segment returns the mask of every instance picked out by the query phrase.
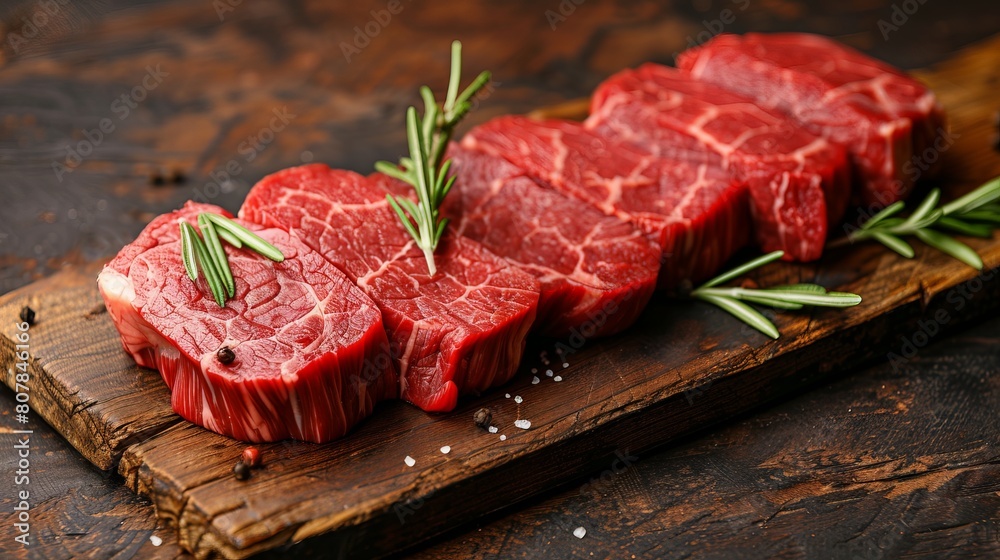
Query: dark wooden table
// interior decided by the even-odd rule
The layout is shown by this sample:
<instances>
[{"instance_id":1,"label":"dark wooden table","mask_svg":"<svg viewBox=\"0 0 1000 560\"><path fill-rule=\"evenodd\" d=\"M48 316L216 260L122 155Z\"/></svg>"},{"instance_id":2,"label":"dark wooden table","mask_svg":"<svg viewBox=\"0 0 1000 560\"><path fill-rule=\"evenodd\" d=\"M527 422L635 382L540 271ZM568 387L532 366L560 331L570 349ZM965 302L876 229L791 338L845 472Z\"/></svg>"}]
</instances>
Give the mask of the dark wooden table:
<instances>
[{"instance_id":1,"label":"dark wooden table","mask_svg":"<svg viewBox=\"0 0 1000 560\"><path fill-rule=\"evenodd\" d=\"M15 0L0 7L3 37L0 60L0 294L70 265L106 256L131 239L151 217L196 197L235 209L251 184L269 171L311 160L367 172L375 159L396 157L403 146L402 115L422 82L442 89L450 40L463 39L467 69L492 68L494 89L470 117L470 125L499 113L520 112L584 96L610 72L648 60L669 62L674 53L717 32L801 30L828 34L905 68L926 66L1000 29L1000 13L991 1L933 2L856 1L831 4L785 0L662 2L537 1L400 3L399 12L386 19L387 1L340 3L211 1L129 2L105 0L71 3ZM879 364L680 445L635 457L626 450L602 472L416 551L422 557L548 557L753 556L874 558L878 557L1000 555L1000 421L997 417L1000 321L993 320L933 345L900 368ZM172 557L180 554L168 528L158 527L153 508L124 489L118 479L95 470L45 425L35 423L32 436L32 558ZM12 518L6 513L0 555L29 556L13 539ZM14 430L12 393L1 389L2 431ZM5 436L0 468L13 474L17 459ZM11 511L15 497L6 489L2 495L5 513ZM578 526L588 531L582 540L572 536ZM419 507L403 521L419 522Z\"/></svg>"}]
</instances>

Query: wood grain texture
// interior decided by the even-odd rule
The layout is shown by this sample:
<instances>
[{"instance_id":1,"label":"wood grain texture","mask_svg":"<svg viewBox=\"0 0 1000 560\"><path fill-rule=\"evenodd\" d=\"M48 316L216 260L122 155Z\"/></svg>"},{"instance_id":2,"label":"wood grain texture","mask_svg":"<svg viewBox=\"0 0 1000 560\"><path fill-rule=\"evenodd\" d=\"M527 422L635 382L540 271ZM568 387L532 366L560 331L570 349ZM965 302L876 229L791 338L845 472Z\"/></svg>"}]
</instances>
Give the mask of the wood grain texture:
<instances>
[{"instance_id":1,"label":"wood grain texture","mask_svg":"<svg viewBox=\"0 0 1000 560\"><path fill-rule=\"evenodd\" d=\"M497 90L472 117L473 123L500 112L527 110L584 94L605 74L648 59L666 61L716 8L680 15L656 2L602 3L592 0L554 33L542 15L547 7L534 2L510 2L460 18L454 7L440 2L400 19L353 63L345 63L337 47L378 5L297 2L239 6L220 23L208 4L200 0L123 12L94 22L72 50L53 35L21 53L5 52L1 137L5 148L31 146L8 166L1 192L27 205L0 224L4 239L45 241L8 245L1 278L3 291L69 262L114 251L153 216L202 191L233 158L242 168L213 200L234 209L254 178L310 157L344 167L366 170L374 159L401 150L401 109L415 97L414 85L427 79L428 52L444 52L452 36L465 40L468 66L495 69ZM871 299L885 296L894 313L872 321L867 307L848 314L783 315L779 323L789 337L773 345L714 310L657 300L644 317L641 337L623 337L574 353L562 384L528 385L529 377L487 397L505 423L506 447L471 427L472 402L452 417L427 417L401 404L388 405L342 451L291 443L264 450L275 462L243 486L226 475L240 446L164 418L141 415L130 406L62 408L56 402L74 393L70 385L53 385L49 420L63 430L95 430L95 442L76 437L90 458L117 458L128 444L161 433L128 449L118 467L129 485L153 497L164 520L176 523L178 538L187 547L241 555L337 528L336 532L284 550L376 553L395 549L583 473L603 470L619 444L657 444L797 388L815 376L843 372L849 364L896 347L893 332L912 337L916 318L952 307L955 262L921 251L922 263L905 263L874 246L809 267L775 267L763 273L775 281L790 275L856 289ZM950 109L961 137L947 155L949 192L960 191L997 172L996 157L982 147L991 144L989 93L998 47L995 41L926 75ZM147 65L160 63L173 74L78 168L55 187L26 196L38 182L55 185L49 165L64 145L108 115L110 101L142 80ZM805 15L797 1L756 5L731 28L778 29ZM266 127L272 110L287 104L300 117L249 163L238 149L243 140ZM956 314L948 329L991 309L996 282L991 280L969 307ZM88 343L80 338L77 349L44 347L35 367L53 363L44 353L83 360ZM525 434L509 426L518 409L501 395L506 391L526 397L520 413L534 424ZM833 19L863 14L872 29L888 6L845 7ZM814 320L818 328L838 331L836 337L787 345ZM893 45L853 34L839 37L877 54ZM150 187L151 177L171 175L178 169L189 181ZM928 32L917 49L901 49L917 61L927 43L943 40ZM83 298L94 298L92 275L77 277ZM963 41L989 22L983 18L963 25ZM88 496L68 494L53 507L70 508ZM926 30L929 18L914 18L904 33ZM683 370L684 355L705 350L704 358ZM811 30L839 33L825 20L806 24ZM552 349L552 341L536 341L531 357ZM17 297L31 299L31 288L3 300L18 309ZM377 482L356 473L365 469L386 473ZM401 464L407 452L419 459L412 471ZM445 443L455 448L447 457L435 451ZM659 325L666 315L677 315L675 325ZM569 405L587 394L585 410ZM913 289L900 293L897 285L908 279ZM508 40L515 27L527 41ZM362 451L363 443L382 448L377 452ZM55 281L72 286L71 273Z\"/></svg>"},{"instance_id":2,"label":"wood grain texture","mask_svg":"<svg viewBox=\"0 0 1000 560\"><path fill-rule=\"evenodd\" d=\"M414 559L585 558L835 558L873 560L893 558L996 558L1000 553L1000 405L1000 320L994 320L925 350L901 367L886 364L816 390L662 453L645 454L621 447L620 455L574 487L491 522L468 527L468 532L415 553ZM587 529L583 540L572 536L577 526Z\"/></svg>"},{"instance_id":3,"label":"wood grain texture","mask_svg":"<svg viewBox=\"0 0 1000 560\"><path fill-rule=\"evenodd\" d=\"M9 387L14 387L15 361L14 350L17 318L23 306L30 306L36 312L36 323L29 328L30 342L31 405L34 411L59 430L80 453L100 469L110 470L115 468L124 450L133 443L181 420L170 408L169 392L157 372L138 367L122 350L117 332L107 316L102 299L96 289L97 265L79 269L73 268L32 285L31 289L14 292L5 296L0 304L2 361L4 381Z\"/></svg>"}]
</instances>

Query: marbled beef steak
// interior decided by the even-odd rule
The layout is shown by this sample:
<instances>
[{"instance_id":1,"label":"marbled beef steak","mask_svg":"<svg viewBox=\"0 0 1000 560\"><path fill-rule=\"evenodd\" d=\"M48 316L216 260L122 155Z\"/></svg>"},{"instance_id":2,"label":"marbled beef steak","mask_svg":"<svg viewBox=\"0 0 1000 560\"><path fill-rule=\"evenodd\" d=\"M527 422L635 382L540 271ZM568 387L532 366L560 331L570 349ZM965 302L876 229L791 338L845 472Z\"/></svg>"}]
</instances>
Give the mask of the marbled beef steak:
<instances>
[{"instance_id":1,"label":"marbled beef steak","mask_svg":"<svg viewBox=\"0 0 1000 560\"><path fill-rule=\"evenodd\" d=\"M714 84L694 79L689 73L655 64L619 72L601 84L593 96L591 114L585 125L607 137L631 142L655 154L726 167L748 184L757 245L764 251L784 250L786 258L801 261L816 260L822 253L829 227L842 218L851 194L849 161L842 147L807 131L797 122L777 110L760 107L751 100Z\"/></svg>"},{"instance_id":2,"label":"marbled beef steak","mask_svg":"<svg viewBox=\"0 0 1000 560\"><path fill-rule=\"evenodd\" d=\"M447 153L456 181L442 209L457 233L480 242L492 252L505 258L538 279L541 292L534 330L546 336L561 337L577 333L586 338L610 335L629 327L642 311L654 291L660 266L660 249L634 226L616 217L606 215L590 205L541 186L503 158L462 148L453 143ZM412 196L413 188L407 184L376 173L373 178L395 195Z\"/></svg>"},{"instance_id":3,"label":"marbled beef steak","mask_svg":"<svg viewBox=\"0 0 1000 560\"><path fill-rule=\"evenodd\" d=\"M446 232L436 251L437 275L429 277L425 258L386 200L386 192L372 180L357 174L315 164L283 170L264 178L251 189L239 213L243 218L294 232L338 267L380 307L400 376L402 397L426 411L452 411L460 394L476 393L506 382L514 375L524 349L526 335L536 315L539 292L538 281L470 239Z\"/></svg>"},{"instance_id":4,"label":"marbled beef steak","mask_svg":"<svg viewBox=\"0 0 1000 560\"><path fill-rule=\"evenodd\" d=\"M686 161L655 156L628 143L607 139L575 122L508 116L496 118L473 129L461 140L464 148L504 158L540 183L595 207L604 213L631 223L646 233L661 249L662 263L658 281L659 287L670 288L704 279L717 270L731 255L751 239L746 185L734 180L727 170L712 164L696 164Z\"/></svg>"},{"instance_id":5,"label":"marbled beef steak","mask_svg":"<svg viewBox=\"0 0 1000 560\"><path fill-rule=\"evenodd\" d=\"M922 84L901 71L830 39L815 35L795 33L758 34L749 33L745 35L720 35L703 45L681 53L677 66L690 72L695 78L716 84L753 99L760 106L782 111L792 116L810 130L844 146L851 154L863 201L884 206L906 197L925 166L916 166L911 162L915 156L928 163L940 161L939 157L927 158L925 154L943 134L946 126L944 112L933 93Z\"/></svg>"},{"instance_id":6,"label":"marbled beef steak","mask_svg":"<svg viewBox=\"0 0 1000 560\"><path fill-rule=\"evenodd\" d=\"M181 258L179 225L182 220L195 226L200 212L228 213L216 206L188 203L183 209L156 218L99 274L98 285L127 352L142 366L158 369L171 392L172 407L184 418L216 432L247 441L273 441L292 438L322 443L343 436L353 425L371 413L376 402L397 396L397 382L387 355L388 344L379 311L374 302L321 255L284 230L243 223L282 251L286 260L277 264L251 251L225 246L235 281L236 295L222 308L214 301L202 274L196 284L186 276ZM227 365L220 362L216 352L228 345L236 359Z\"/></svg>"}]
</instances>

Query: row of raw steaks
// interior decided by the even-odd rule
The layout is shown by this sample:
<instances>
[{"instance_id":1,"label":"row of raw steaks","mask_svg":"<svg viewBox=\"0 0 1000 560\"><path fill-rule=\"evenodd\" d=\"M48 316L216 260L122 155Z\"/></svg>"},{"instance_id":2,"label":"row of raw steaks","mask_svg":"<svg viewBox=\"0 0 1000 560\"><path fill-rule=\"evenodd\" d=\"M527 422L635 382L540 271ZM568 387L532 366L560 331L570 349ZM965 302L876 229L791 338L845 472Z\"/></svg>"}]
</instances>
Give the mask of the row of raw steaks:
<instances>
[{"instance_id":1,"label":"row of raw steaks","mask_svg":"<svg viewBox=\"0 0 1000 560\"><path fill-rule=\"evenodd\" d=\"M281 249L287 259L278 265L250 252L226 248L236 281L236 296L222 309L213 300L203 279L194 284L184 275L179 246L179 221L195 223L198 212L227 213L219 207L188 203L182 210L157 218L100 274L99 285L126 349L140 365L158 369L171 390L173 408L187 420L241 440L270 441L291 437L320 443L343 435L381 400L400 397L427 411L451 411L462 394L476 393L507 382L518 368L527 334L605 336L630 326L657 287L668 289L705 279L739 248L751 242L765 250L783 249L790 260L807 261L819 257L829 232L852 200L883 206L907 195L915 178L907 163L932 147L943 131L943 112L930 91L901 72L829 40L811 35L723 35L680 56L678 69L650 64L614 75L598 88L586 123L504 116L475 128L448 151L458 180L442 211L453 220L436 253L439 273L429 278L424 258L385 200L388 192L410 196L411 188L377 174L369 177L316 164L289 169L265 177L250 191L238 215L242 223ZM222 346L234 350L236 361L223 365L216 356Z\"/></svg>"}]
</instances>

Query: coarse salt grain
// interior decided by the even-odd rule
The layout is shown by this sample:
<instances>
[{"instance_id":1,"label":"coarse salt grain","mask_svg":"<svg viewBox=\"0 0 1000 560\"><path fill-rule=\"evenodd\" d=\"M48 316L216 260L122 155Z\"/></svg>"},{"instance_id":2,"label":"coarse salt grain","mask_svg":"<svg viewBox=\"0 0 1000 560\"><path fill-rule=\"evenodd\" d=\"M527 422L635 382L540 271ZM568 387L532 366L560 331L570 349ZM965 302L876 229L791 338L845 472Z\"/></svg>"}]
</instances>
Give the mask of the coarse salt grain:
<instances>
[{"instance_id":1,"label":"coarse salt grain","mask_svg":"<svg viewBox=\"0 0 1000 560\"><path fill-rule=\"evenodd\" d=\"M448 454L451 450L450 446L447 446L447 445L440 448L441 453L446 454Z\"/></svg>"},{"instance_id":2,"label":"coarse salt grain","mask_svg":"<svg viewBox=\"0 0 1000 560\"><path fill-rule=\"evenodd\" d=\"M514 425L517 427L526 430L530 428L531 424L532 423L528 420L525 419L515 420Z\"/></svg>"},{"instance_id":3,"label":"coarse salt grain","mask_svg":"<svg viewBox=\"0 0 1000 560\"><path fill-rule=\"evenodd\" d=\"M585 528L581 526L582 527L577 527L573 532L574 536L580 539L584 538L587 532Z\"/></svg>"},{"instance_id":4,"label":"coarse salt grain","mask_svg":"<svg viewBox=\"0 0 1000 560\"><path fill-rule=\"evenodd\" d=\"M560 376L555 376L553 379L553 381L558 382L562 381L562 377Z\"/></svg>"},{"instance_id":5,"label":"coarse salt grain","mask_svg":"<svg viewBox=\"0 0 1000 560\"><path fill-rule=\"evenodd\" d=\"M410 456L406 456L404 459L404 463L409 467L413 467L415 464L415 460Z\"/></svg>"},{"instance_id":6,"label":"coarse salt grain","mask_svg":"<svg viewBox=\"0 0 1000 560\"><path fill-rule=\"evenodd\" d=\"M505 396L505 398L509 399L512 396L508 393L506 393Z\"/></svg>"},{"instance_id":7,"label":"coarse salt grain","mask_svg":"<svg viewBox=\"0 0 1000 560\"><path fill-rule=\"evenodd\" d=\"M506 435L500 435L500 441L505 441L507 437Z\"/></svg>"},{"instance_id":8,"label":"coarse salt grain","mask_svg":"<svg viewBox=\"0 0 1000 560\"><path fill-rule=\"evenodd\" d=\"M546 375L550 377L552 377L554 373L551 369L547 370L546 371Z\"/></svg>"},{"instance_id":9,"label":"coarse salt grain","mask_svg":"<svg viewBox=\"0 0 1000 560\"><path fill-rule=\"evenodd\" d=\"M564 362L562 365L562 366L564 369L569 367L569 364Z\"/></svg>"},{"instance_id":10,"label":"coarse salt grain","mask_svg":"<svg viewBox=\"0 0 1000 560\"><path fill-rule=\"evenodd\" d=\"M523 400L521 396L518 395L514 397L514 401L519 404L523 402Z\"/></svg>"},{"instance_id":11,"label":"coarse salt grain","mask_svg":"<svg viewBox=\"0 0 1000 560\"><path fill-rule=\"evenodd\" d=\"M157 547L161 545L163 540L159 537L155 535L150 535L149 539L152 545Z\"/></svg>"},{"instance_id":12,"label":"coarse salt grain","mask_svg":"<svg viewBox=\"0 0 1000 560\"><path fill-rule=\"evenodd\" d=\"M489 425L488 431L491 433L496 433L498 432L498 428L495 426L491 425L490 427Z\"/></svg>"},{"instance_id":13,"label":"coarse salt grain","mask_svg":"<svg viewBox=\"0 0 1000 560\"><path fill-rule=\"evenodd\" d=\"M534 385L540 383L540 378L536 376L534 376L531 383Z\"/></svg>"}]
</instances>

